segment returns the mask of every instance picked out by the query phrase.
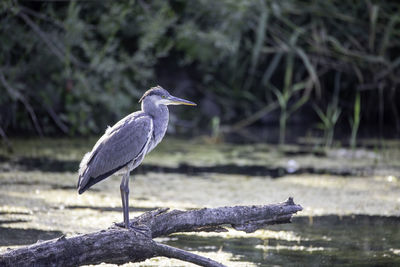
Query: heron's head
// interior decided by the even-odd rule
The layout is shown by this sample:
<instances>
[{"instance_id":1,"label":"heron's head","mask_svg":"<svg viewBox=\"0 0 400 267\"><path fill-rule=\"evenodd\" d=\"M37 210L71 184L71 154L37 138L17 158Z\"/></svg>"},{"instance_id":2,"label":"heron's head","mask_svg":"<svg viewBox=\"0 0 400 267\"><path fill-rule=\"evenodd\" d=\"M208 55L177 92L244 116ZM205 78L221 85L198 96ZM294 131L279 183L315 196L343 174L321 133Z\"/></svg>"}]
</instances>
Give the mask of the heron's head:
<instances>
[{"instance_id":1,"label":"heron's head","mask_svg":"<svg viewBox=\"0 0 400 267\"><path fill-rule=\"evenodd\" d=\"M139 101L140 102L142 102L142 106L147 103L152 104L156 106L163 105L185 105L196 106L196 104L190 101L173 96L167 91L160 86L156 86L146 91Z\"/></svg>"}]
</instances>

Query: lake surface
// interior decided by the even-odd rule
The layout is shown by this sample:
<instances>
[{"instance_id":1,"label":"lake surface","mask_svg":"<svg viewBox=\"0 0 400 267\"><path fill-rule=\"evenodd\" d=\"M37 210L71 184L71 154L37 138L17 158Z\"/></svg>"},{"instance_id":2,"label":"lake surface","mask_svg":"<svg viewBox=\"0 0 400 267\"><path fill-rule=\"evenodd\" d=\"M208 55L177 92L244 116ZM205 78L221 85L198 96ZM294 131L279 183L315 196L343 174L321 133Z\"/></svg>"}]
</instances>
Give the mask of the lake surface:
<instances>
[{"instance_id":1,"label":"lake surface","mask_svg":"<svg viewBox=\"0 0 400 267\"><path fill-rule=\"evenodd\" d=\"M159 207L183 209L240 205L267 204L281 202L292 196L295 202L303 206L304 210L295 216L292 224L276 225L248 234L230 229L227 233L195 233L176 234L158 239L164 243L207 256L230 266L299 266L342 265L400 266L400 144L395 141L388 141L378 147L367 142L355 151L340 148L327 150L311 145L286 146L280 149L274 145L260 144L243 145L221 144L210 144L206 139L183 140L166 137L159 147L147 157L140 168L131 175L131 217ZM14 153L10 154L4 148L0 147L0 251L57 237L64 234L68 236L95 231L109 227L112 223L122 220L119 187L120 177L114 176L94 186L82 195L76 193L77 171L80 159L95 144L96 138L84 139L13 139ZM126 266L187 266L184 262L162 258L155 258L142 263L130 264Z\"/></svg>"}]
</instances>

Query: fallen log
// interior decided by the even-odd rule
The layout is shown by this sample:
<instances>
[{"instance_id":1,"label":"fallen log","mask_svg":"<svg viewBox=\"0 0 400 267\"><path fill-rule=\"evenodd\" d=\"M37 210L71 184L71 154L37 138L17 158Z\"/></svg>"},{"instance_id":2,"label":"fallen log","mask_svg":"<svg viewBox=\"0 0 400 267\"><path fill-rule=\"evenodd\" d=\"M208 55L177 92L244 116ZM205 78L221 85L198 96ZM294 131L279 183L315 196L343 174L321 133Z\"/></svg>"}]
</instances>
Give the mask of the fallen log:
<instances>
[{"instance_id":1,"label":"fallen log","mask_svg":"<svg viewBox=\"0 0 400 267\"><path fill-rule=\"evenodd\" d=\"M285 223L290 223L291 217L297 212L302 210L301 206L294 203L292 197L284 202L270 205L254 206L241 206L199 209L186 211L162 209L147 212L131 220L132 229L126 229L115 225L105 230L66 238L65 236L55 239L38 243L28 246L6 251L0 255L0 266L77 266L81 265L106 263L121 264L129 262L139 262L153 257L162 256L174 258L204 266L224 266L212 260L192 253L156 242L154 238L180 232L207 231L226 231L225 226L231 226L235 229L249 233L269 225Z\"/></svg>"}]
</instances>

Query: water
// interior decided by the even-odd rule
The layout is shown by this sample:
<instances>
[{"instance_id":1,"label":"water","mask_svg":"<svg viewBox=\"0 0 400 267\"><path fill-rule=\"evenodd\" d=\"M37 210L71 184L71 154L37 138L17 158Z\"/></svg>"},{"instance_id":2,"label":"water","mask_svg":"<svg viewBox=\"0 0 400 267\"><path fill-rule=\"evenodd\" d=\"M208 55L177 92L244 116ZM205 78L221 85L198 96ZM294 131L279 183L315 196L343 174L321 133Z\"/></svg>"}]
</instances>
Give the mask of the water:
<instances>
[{"instance_id":1,"label":"water","mask_svg":"<svg viewBox=\"0 0 400 267\"><path fill-rule=\"evenodd\" d=\"M329 216L307 217L295 217L292 224L268 227L268 230L260 230L249 237L240 234L222 238L215 234L201 236L195 235L174 235L175 239L166 242L170 245L185 248L192 248L205 252L215 250L234 255L240 259L250 261L254 264L262 266L290 265L313 266L329 265L366 266L399 266L400 260L399 242L400 238L400 217L366 216L341 216L331 215Z\"/></svg>"},{"instance_id":2,"label":"water","mask_svg":"<svg viewBox=\"0 0 400 267\"><path fill-rule=\"evenodd\" d=\"M337 265L350 266L400 266L400 145L391 142L385 150L360 149L356 151L337 149L326 151L295 146L288 146L282 151L273 146L263 144L245 145L214 144L208 145L198 140L184 145L182 140L168 138L145 161L142 168L135 173L135 180L131 185L132 216L160 207L167 207L181 209L235 205L266 204L284 201L288 196L293 196L296 203L301 204L305 209L294 217L292 224L276 225L248 234L232 230L226 233L186 233L160 238L161 242L207 256L230 266L286 266L290 265L305 266ZM0 252L9 247L16 247L58 237L64 234L68 236L108 228L114 221L121 221L122 213L120 206L119 177L110 178L96 185L79 197L75 190L79 160L95 141L94 139L84 140L48 139L14 140L14 155L0 149ZM180 261L161 258L156 258L140 264L127 264L133 266L186 265Z\"/></svg>"}]
</instances>

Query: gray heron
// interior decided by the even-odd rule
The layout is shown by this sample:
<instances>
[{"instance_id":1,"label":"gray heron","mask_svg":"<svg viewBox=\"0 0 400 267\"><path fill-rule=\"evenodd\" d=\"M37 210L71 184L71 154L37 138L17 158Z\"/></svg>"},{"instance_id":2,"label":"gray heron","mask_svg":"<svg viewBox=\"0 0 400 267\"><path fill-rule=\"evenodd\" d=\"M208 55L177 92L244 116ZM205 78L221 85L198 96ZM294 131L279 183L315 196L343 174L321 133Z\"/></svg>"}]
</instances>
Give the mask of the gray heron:
<instances>
[{"instance_id":1,"label":"gray heron","mask_svg":"<svg viewBox=\"0 0 400 267\"><path fill-rule=\"evenodd\" d=\"M146 154L153 150L163 138L167 129L169 118L169 111L167 105L186 105L197 106L192 102L172 96L164 89L160 86L156 86L146 91L139 101L141 104L141 110L130 114L119 121L113 127L108 127L104 134L97 142L91 151L85 154L80 164L79 169L78 191L80 195L93 185L105 179L118 171L122 172L122 180L120 185L124 222L125 227L129 229L129 178L130 172L140 165Z\"/></svg>"}]
</instances>

